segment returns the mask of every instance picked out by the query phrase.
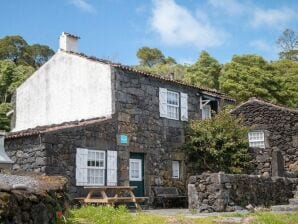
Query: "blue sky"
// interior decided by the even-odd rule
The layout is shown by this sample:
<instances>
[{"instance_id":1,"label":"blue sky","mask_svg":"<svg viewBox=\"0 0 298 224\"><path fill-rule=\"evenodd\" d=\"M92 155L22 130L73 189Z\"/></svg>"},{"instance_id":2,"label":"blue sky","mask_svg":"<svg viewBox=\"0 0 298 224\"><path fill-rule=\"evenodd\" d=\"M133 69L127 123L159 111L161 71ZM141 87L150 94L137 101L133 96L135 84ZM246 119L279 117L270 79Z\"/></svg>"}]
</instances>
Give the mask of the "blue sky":
<instances>
[{"instance_id":1,"label":"blue sky","mask_svg":"<svg viewBox=\"0 0 298 224\"><path fill-rule=\"evenodd\" d=\"M22 35L30 44L39 43L48 45L56 51L58 47L58 37L62 31L73 33L81 37L79 45L80 52L126 64L137 64L136 51L143 46L156 47L162 50L166 56L171 56L181 63L193 63L197 58L201 50L206 50L213 56L222 63L229 61L234 54L257 53L269 60L277 60L278 49L275 42L284 29L291 28L298 33L298 0L187 0L58 0L1 0L0 7L1 11L0 18L0 38L9 35Z\"/></svg>"}]
</instances>

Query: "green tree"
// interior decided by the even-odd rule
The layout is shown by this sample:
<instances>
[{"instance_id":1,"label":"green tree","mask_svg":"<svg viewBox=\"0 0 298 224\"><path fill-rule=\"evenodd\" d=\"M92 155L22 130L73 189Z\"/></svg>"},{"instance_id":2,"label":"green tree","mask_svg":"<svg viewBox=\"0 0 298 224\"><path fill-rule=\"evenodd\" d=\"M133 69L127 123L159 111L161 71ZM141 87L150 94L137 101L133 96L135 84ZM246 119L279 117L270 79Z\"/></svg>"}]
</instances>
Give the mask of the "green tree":
<instances>
[{"instance_id":1,"label":"green tree","mask_svg":"<svg viewBox=\"0 0 298 224\"><path fill-rule=\"evenodd\" d=\"M280 85L275 78L272 66L260 56L254 55L238 55L233 57L230 63L225 64L220 76L219 81L221 90L238 101L240 102L248 100L251 97L259 97L272 102L275 103L277 102L276 96L278 91L280 90Z\"/></svg>"},{"instance_id":2,"label":"green tree","mask_svg":"<svg viewBox=\"0 0 298 224\"><path fill-rule=\"evenodd\" d=\"M47 61L54 53L54 51L47 46L45 45L35 44L30 46L21 36L7 36L1 39L0 40L0 60L10 60L16 63L16 64L29 65L37 68Z\"/></svg>"},{"instance_id":3,"label":"green tree","mask_svg":"<svg viewBox=\"0 0 298 224\"><path fill-rule=\"evenodd\" d=\"M159 64L163 64L165 61L165 57L162 52L158 49L157 48L141 47L137 52L137 56L139 59L141 67L142 66L152 67L155 65Z\"/></svg>"},{"instance_id":4,"label":"green tree","mask_svg":"<svg viewBox=\"0 0 298 224\"><path fill-rule=\"evenodd\" d=\"M279 103L289 106L289 107L298 108L298 63L292 60L291 60L283 59L285 60L281 60L273 62L272 61L273 72L275 73L275 77L276 81L280 84L280 88L277 94L276 98L277 98Z\"/></svg>"},{"instance_id":5,"label":"green tree","mask_svg":"<svg viewBox=\"0 0 298 224\"><path fill-rule=\"evenodd\" d=\"M9 103L1 103L0 106L0 130L4 130L9 131L10 129L10 119L7 115L6 117L6 113L10 111L11 109L11 104Z\"/></svg>"},{"instance_id":6,"label":"green tree","mask_svg":"<svg viewBox=\"0 0 298 224\"><path fill-rule=\"evenodd\" d=\"M248 129L242 124L241 120L234 117L226 111L223 111L211 119L205 120L194 120L189 123L186 132L186 140L183 148L187 155L189 163L193 165L197 172L209 171L214 172L223 171L229 173L241 173L250 168L251 164L252 158L248 151L247 133Z\"/></svg>"},{"instance_id":7,"label":"green tree","mask_svg":"<svg viewBox=\"0 0 298 224\"><path fill-rule=\"evenodd\" d=\"M278 37L277 43L282 50L279 54L280 58L283 59L287 59L291 60L298 61L298 36L294 31L290 29L286 29L279 38Z\"/></svg>"},{"instance_id":8,"label":"green tree","mask_svg":"<svg viewBox=\"0 0 298 224\"><path fill-rule=\"evenodd\" d=\"M202 51L200 54L199 58L196 62L196 63L187 68L187 71L184 77L184 81L196 85L213 89L218 89L219 87L219 78L220 72L222 67L217 60L210 56L206 51Z\"/></svg>"}]
</instances>

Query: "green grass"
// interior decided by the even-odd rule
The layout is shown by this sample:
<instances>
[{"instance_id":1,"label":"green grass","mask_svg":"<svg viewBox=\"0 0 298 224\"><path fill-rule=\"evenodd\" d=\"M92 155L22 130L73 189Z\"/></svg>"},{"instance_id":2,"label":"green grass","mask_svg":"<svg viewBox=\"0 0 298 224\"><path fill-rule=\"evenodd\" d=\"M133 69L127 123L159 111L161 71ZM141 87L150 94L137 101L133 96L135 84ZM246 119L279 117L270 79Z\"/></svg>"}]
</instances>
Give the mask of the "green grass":
<instances>
[{"instance_id":1,"label":"green grass","mask_svg":"<svg viewBox=\"0 0 298 224\"><path fill-rule=\"evenodd\" d=\"M242 218L250 221L245 223L254 224L298 224L298 212L294 213L281 214L275 213L266 212L244 213L246 214L233 213L225 214L217 216L213 216L201 218L187 218L182 215L178 215L170 217L158 215L145 214L141 212L135 213L131 213L123 206L116 208L101 206L97 207L87 206L77 209L71 210L69 218L67 220L67 224L135 224L216 224L220 223L220 220L228 219L232 217Z\"/></svg>"}]
</instances>

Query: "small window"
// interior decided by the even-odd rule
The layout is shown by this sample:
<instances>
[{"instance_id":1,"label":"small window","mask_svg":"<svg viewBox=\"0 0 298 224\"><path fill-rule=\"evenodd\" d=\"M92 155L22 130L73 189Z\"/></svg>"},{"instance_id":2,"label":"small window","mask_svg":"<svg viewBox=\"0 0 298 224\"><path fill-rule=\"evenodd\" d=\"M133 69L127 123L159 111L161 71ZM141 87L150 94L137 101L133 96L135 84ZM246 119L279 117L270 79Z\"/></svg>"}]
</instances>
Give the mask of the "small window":
<instances>
[{"instance_id":1,"label":"small window","mask_svg":"<svg viewBox=\"0 0 298 224\"><path fill-rule=\"evenodd\" d=\"M140 159L131 159L129 160L130 164L129 167L129 171L130 181L142 181L142 160Z\"/></svg>"},{"instance_id":2,"label":"small window","mask_svg":"<svg viewBox=\"0 0 298 224\"><path fill-rule=\"evenodd\" d=\"M176 179L180 178L180 162L178 161L172 161L172 178L178 178Z\"/></svg>"},{"instance_id":3,"label":"small window","mask_svg":"<svg viewBox=\"0 0 298 224\"><path fill-rule=\"evenodd\" d=\"M105 181L105 151L92 150L88 150L87 170L87 183L90 185L104 185Z\"/></svg>"},{"instance_id":4,"label":"small window","mask_svg":"<svg viewBox=\"0 0 298 224\"><path fill-rule=\"evenodd\" d=\"M167 91L167 114L168 118L172 119L179 120L179 93L170 91Z\"/></svg>"},{"instance_id":5,"label":"small window","mask_svg":"<svg viewBox=\"0 0 298 224\"><path fill-rule=\"evenodd\" d=\"M248 133L249 142L249 146L252 147L261 148L265 148L265 139L264 132L262 131L252 131Z\"/></svg>"}]
</instances>

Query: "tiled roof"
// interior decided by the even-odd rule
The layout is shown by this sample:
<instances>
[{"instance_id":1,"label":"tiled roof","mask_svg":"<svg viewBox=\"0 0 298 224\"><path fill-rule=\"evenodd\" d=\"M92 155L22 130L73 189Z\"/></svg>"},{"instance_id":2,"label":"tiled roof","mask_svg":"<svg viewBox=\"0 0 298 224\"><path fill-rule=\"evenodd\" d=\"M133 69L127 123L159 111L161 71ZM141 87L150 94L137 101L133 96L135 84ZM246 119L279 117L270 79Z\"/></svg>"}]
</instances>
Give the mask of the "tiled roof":
<instances>
[{"instance_id":1,"label":"tiled roof","mask_svg":"<svg viewBox=\"0 0 298 224\"><path fill-rule=\"evenodd\" d=\"M6 137L6 139L10 139L24 137L36 135L48 132L71 128L76 127L86 126L87 125L99 123L108 120L112 119L110 118L102 117L98 117L96 118L88 119L77 121L65 122L60 124L56 124L43 126L38 126L34 128L24 130L15 132L10 132Z\"/></svg>"},{"instance_id":2,"label":"tiled roof","mask_svg":"<svg viewBox=\"0 0 298 224\"><path fill-rule=\"evenodd\" d=\"M265 105L273 107L280 110L289 111L294 113L298 113L298 109L286 107L282 105L278 105L268 102L265 101L257 98L255 97L250 98L248 101L242 103L232 110L232 112L237 110L237 109L249 104L256 103Z\"/></svg>"},{"instance_id":3,"label":"tiled roof","mask_svg":"<svg viewBox=\"0 0 298 224\"><path fill-rule=\"evenodd\" d=\"M119 63L114 63L108 60L102 59L97 58L93 56L88 56L82 53L79 53L70 51L60 50L62 51L71 54L83 57L87 59L111 65L112 67L120 69L126 71L132 72L140 75L152 77L156 79L157 79L173 83L180 85L197 89L203 93L214 97L221 98L228 101L233 102L235 102L235 100L218 91L206 88L204 88L194 85L183 82L179 80L173 80L165 77L161 75L155 74L150 73L138 70L130 66L121 64Z\"/></svg>"}]
</instances>

